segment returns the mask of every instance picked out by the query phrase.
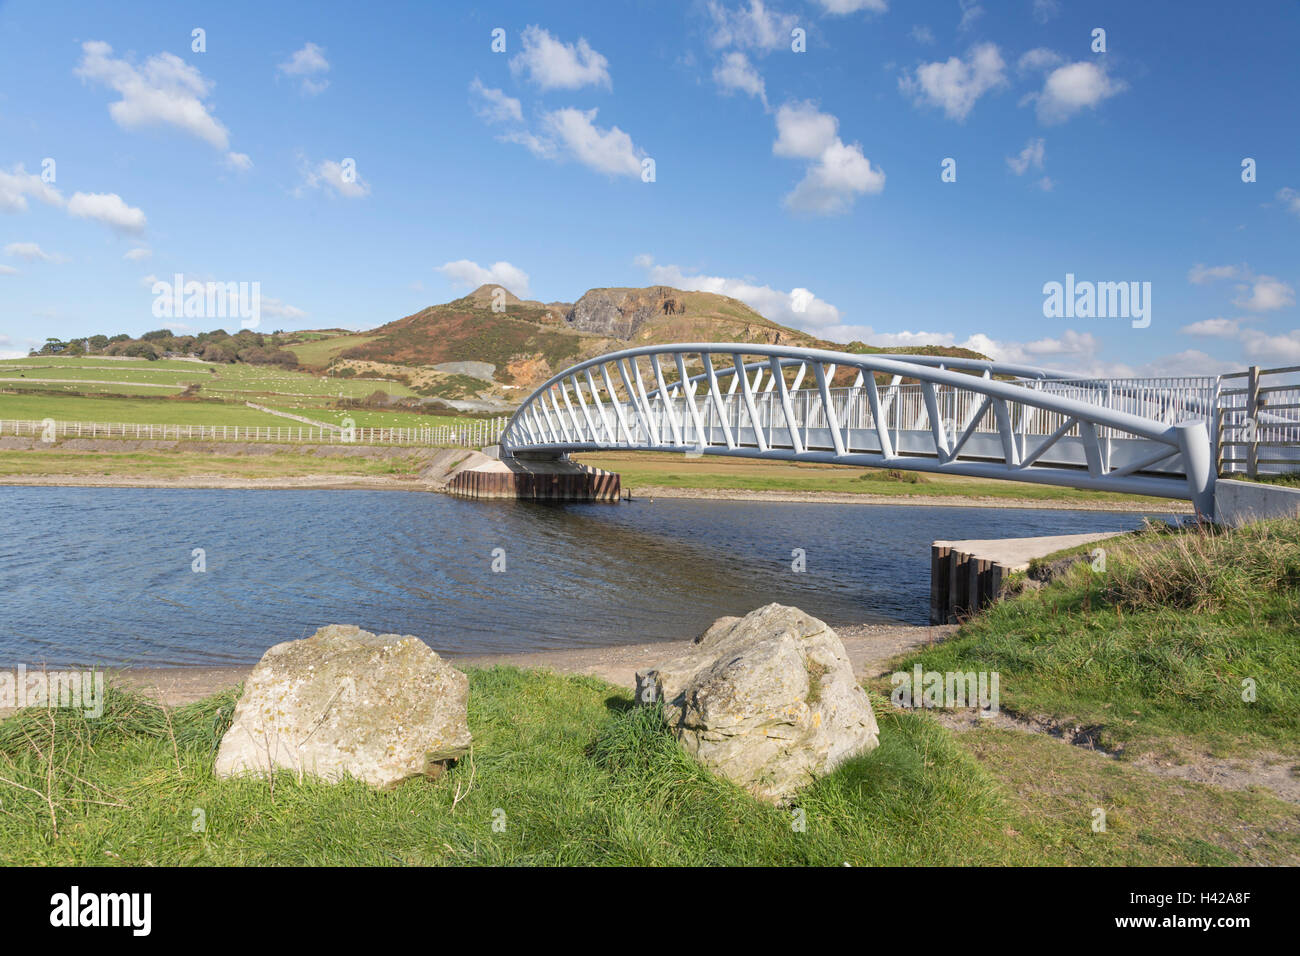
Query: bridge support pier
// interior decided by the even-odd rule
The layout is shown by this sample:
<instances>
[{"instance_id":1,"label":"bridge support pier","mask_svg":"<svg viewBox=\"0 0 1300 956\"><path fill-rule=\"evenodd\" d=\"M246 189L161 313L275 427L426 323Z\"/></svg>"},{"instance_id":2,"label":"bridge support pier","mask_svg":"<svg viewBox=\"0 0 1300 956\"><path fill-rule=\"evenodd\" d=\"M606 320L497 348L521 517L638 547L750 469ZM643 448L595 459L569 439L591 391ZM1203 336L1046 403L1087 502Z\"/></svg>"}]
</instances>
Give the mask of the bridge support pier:
<instances>
[{"instance_id":1,"label":"bridge support pier","mask_svg":"<svg viewBox=\"0 0 1300 956\"><path fill-rule=\"evenodd\" d=\"M1214 518L1214 495L1216 478L1214 457L1207 427L1205 421L1189 421L1175 426L1190 492L1190 497L1199 517L1209 520Z\"/></svg>"}]
</instances>

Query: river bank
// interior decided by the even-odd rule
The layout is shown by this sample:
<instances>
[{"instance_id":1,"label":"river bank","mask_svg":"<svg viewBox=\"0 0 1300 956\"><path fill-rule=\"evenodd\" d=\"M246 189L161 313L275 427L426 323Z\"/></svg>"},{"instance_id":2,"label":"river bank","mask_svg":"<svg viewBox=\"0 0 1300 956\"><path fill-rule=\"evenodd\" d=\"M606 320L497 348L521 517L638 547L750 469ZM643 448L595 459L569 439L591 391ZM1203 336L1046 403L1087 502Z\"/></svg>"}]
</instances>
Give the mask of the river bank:
<instances>
[{"instance_id":1,"label":"river bank","mask_svg":"<svg viewBox=\"0 0 1300 956\"><path fill-rule=\"evenodd\" d=\"M485 654L444 654L445 659L461 669L507 666L595 677L629 689L635 686L635 673L685 653L693 645L691 640L683 640L513 653ZM111 685L143 694L167 706L182 706L233 688L246 678L253 665L241 666L148 667L108 669L108 679ZM956 625L930 626L863 624L836 628L860 680L878 677L889 660L910 651L926 648L946 639L956 630Z\"/></svg>"},{"instance_id":2,"label":"river bank","mask_svg":"<svg viewBox=\"0 0 1300 956\"><path fill-rule=\"evenodd\" d=\"M431 460L445 449L422 446L323 445L135 439L71 438L48 444L26 437L0 436L0 486L234 489L350 489L431 491L426 475ZM580 456L580 462L622 475L622 488L634 499L667 498L761 502L815 502L831 504L886 504L1185 514L1192 511L1186 502L1087 491L1037 484L798 463L687 457L663 453L606 453Z\"/></svg>"},{"instance_id":3,"label":"river bank","mask_svg":"<svg viewBox=\"0 0 1300 956\"><path fill-rule=\"evenodd\" d=\"M737 489L681 488L647 485L627 489L626 496L629 500L678 499L755 502L990 508L1002 508L1123 513L1191 514L1193 510L1188 502L1150 499L1127 502L1080 497L1067 500L965 495L917 495L805 491L772 491ZM427 492L435 490L414 475L399 476L307 474L301 475L256 478L215 475L185 475L169 478L119 475L0 475L0 487L53 487L242 490L381 490Z\"/></svg>"}]
</instances>

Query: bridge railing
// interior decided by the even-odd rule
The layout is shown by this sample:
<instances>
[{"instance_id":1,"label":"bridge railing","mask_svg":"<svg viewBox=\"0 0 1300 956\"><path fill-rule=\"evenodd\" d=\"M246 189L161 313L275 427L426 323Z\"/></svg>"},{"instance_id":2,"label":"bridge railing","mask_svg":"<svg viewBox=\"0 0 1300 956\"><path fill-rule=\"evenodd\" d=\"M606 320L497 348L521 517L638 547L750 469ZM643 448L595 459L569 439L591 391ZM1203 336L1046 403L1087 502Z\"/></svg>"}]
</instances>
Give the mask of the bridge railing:
<instances>
[{"instance_id":1,"label":"bridge railing","mask_svg":"<svg viewBox=\"0 0 1300 956\"><path fill-rule=\"evenodd\" d=\"M1300 469L1300 366L1265 369L1254 366L1245 371L1224 375L1217 405L1216 426L1213 433L1216 438L1216 457L1219 473L1240 473L1252 477L1261 474L1279 474Z\"/></svg>"},{"instance_id":2,"label":"bridge railing","mask_svg":"<svg viewBox=\"0 0 1300 956\"><path fill-rule=\"evenodd\" d=\"M1208 381L1197 382L1199 392L1179 383L1134 380L1105 389L1096 381L1071 381L1056 373L1004 382L1020 368L964 360L965 372L940 366L946 359L854 354L778 346L693 344L635 348L588 360L551 378L527 398L507 425L502 444L506 453L551 455L608 448L667 450L893 467L1191 498L1208 513L1213 479L1208 431L1194 410L1213 404ZM690 375L687 361L705 371Z\"/></svg>"}]
</instances>

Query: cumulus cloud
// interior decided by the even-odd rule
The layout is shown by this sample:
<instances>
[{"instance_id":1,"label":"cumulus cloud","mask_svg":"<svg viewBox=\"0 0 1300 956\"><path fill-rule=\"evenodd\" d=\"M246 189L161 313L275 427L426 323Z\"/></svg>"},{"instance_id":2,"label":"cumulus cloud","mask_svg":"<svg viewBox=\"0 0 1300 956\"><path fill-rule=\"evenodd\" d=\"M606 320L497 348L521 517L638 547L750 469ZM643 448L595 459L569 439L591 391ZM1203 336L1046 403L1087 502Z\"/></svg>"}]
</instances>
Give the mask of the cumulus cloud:
<instances>
[{"instance_id":1,"label":"cumulus cloud","mask_svg":"<svg viewBox=\"0 0 1300 956\"><path fill-rule=\"evenodd\" d=\"M456 286L473 289L486 284L500 286L518 297L526 298L530 290L530 279L528 274L521 269L506 261L499 261L486 268L471 260L462 259L445 263L434 270L441 273Z\"/></svg>"},{"instance_id":2,"label":"cumulus cloud","mask_svg":"<svg viewBox=\"0 0 1300 956\"><path fill-rule=\"evenodd\" d=\"M1271 276L1261 275L1253 277L1250 283L1238 286L1239 296L1234 300L1234 304L1250 311L1270 311L1280 309L1295 304L1295 290L1287 283Z\"/></svg>"},{"instance_id":3,"label":"cumulus cloud","mask_svg":"<svg viewBox=\"0 0 1300 956\"><path fill-rule=\"evenodd\" d=\"M755 283L751 280L698 274L689 274L676 264L656 265L651 255L636 256L636 265L647 270L651 284L668 286L688 291L703 291L727 296L740 300L773 321L814 331L832 326L840 321L841 313L837 308L821 299L805 288L796 288L786 291Z\"/></svg>"},{"instance_id":4,"label":"cumulus cloud","mask_svg":"<svg viewBox=\"0 0 1300 956\"><path fill-rule=\"evenodd\" d=\"M1207 266L1198 263L1188 272L1188 281L1194 284L1205 284L1212 281L1223 279L1240 278L1248 275L1249 269L1244 265Z\"/></svg>"},{"instance_id":5,"label":"cumulus cloud","mask_svg":"<svg viewBox=\"0 0 1300 956\"><path fill-rule=\"evenodd\" d=\"M1006 65L997 46L991 43L984 43L971 48L965 60L952 56L947 61L926 63L919 66L910 74L904 74L899 80L900 91L913 99L917 105L926 104L941 108L949 118L961 122L965 120L980 97L989 92L1007 86Z\"/></svg>"},{"instance_id":6,"label":"cumulus cloud","mask_svg":"<svg viewBox=\"0 0 1300 956\"><path fill-rule=\"evenodd\" d=\"M791 32L798 22L797 17L791 14L782 14L768 9L761 0L750 0L747 6L742 4L733 10L717 0L709 0L706 8L712 20L711 43L718 48L734 47L768 52L787 47L791 39Z\"/></svg>"},{"instance_id":7,"label":"cumulus cloud","mask_svg":"<svg viewBox=\"0 0 1300 956\"><path fill-rule=\"evenodd\" d=\"M722 61L713 73L713 78L724 93L741 92L760 99L766 108L767 102L764 80L743 52L734 51L725 55Z\"/></svg>"},{"instance_id":8,"label":"cumulus cloud","mask_svg":"<svg viewBox=\"0 0 1300 956\"><path fill-rule=\"evenodd\" d=\"M784 157L810 160L805 176L785 198L784 203L792 212L809 215L831 215L847 211L860 195L882 192L885 182L885 172L871 165L859 144L846 145L837 134L838 120L834 116L821 112L810 102L785 104L776 114L777 137L773 145L773 154Z\"/></svg>"},{"instance_id":9,"label":"cumulus cloud","mask_svg":"<svg viewBox=\"0 0 1300 956\"><path fill-rule=\"evenodd\" d=\"M476 76L470 86L477 115L489 123L523 122L522 106L520 100L508 96L500 89L487 88Z\"/></svg>"},{"instance_id":10,"label":"cumulus cloud","mask_svg":"<svg viewBox=\"0 0 1300 956\"><path fill-rule=\"evenodd\" d=\"M141 209L127 205L117 193L87 193L77 192L68 200L67 211L71 216L97 221L120 233L135 234L143 232L147 218Z\"/></svg>"},{"instance_id":11,"label":"cumulus cloud","mask_svg":"<svg viewBox=\"0 0 1300 956\"><path fill-rule=\"evenodd\" d=\"M1283 187L1276 192L1276 197L1290 213L1300 216L1300 192L1293 188L1289 187Z\"/></svg>"},{"instance_id":12,"label":"cumulus cloud","mask_svg":"<svg viewBox=\"0 0 1300 956\"><path fill-rule=\"evenodd\" d=\"M579 38L576 44L561 42L540 26L530 25L522 33L522 51L510 60L510 69L515 75L526 74L527 78L541 89L576 89L589 85L611 88L612 84L607 59L592 48L585 38Z\"/></svg>"},{"instance_id":13,"label":"cumulus cloud","mask_svg":"<svg viewBox=\"0 0 1300 956\"><path fill-rule=\"evenodd\" d=\"M1017 71L1023 73L1036 72L1054 68L1064 62L1064 56L1048 48L1034 48L1021 55L1017 63Z\"/></svg>"},{"instance_id":14,"label":"cumulus cloud","mask_svg":"<svg viewBox=\"0 0 1300 956\"><path fill-rule=\"evenodd\" d=\"M277 71L283 75L298 80L300 90L304 95L313 96L322 92L329 86L329 80L323 75L330 70L330 65L325 55L325 50L313 42L306 42L304 47L295 52L286 62L279 64Z\"/></svg>"},{"instance_id":15,"label":"cumulus cloud","mask_svg":"<svg viewBox=\"0 0 1300 956\"><path fill-rule=\"evenodd\" d=\"M45 252L36 242L13 242L6 245L3 250L6 255L21 259L27 262L36 262L40 261L56 263L66 261L62 256Z\"/></svg>"},{"instance_id":16,"label":"cumulus cloud","mask_svg":"<svg viewBox=\"0 0 1300 956\"><path fill-rule=\"evenodd\" d=\"M303 178L294 195L301 196L306 189L323 189L329 193L343 198L354 199L364 198L370 194L371 188L368 182L360 175L353 160L345 159L341 162L326 159L314 165L300 157L300 162Z\"/></svg>"},{"instance_id":17,"label":"cumulus cloud","mask_svg":"<svg viewBox=\"0 0 1300 956\"><path fill-rule=\"evenodd\" d=\"M1235 337L1241 333L1243 319L1237 318L1232 319L1217 317L1196 322L1183 326L1179 330L1181 334L1215 337Z\"/></svg>"},{"instance_id":18,"label":"cumulus cloud","mask_svg":"<svg viewBox=\"0 0 1300 956\"><path fill-rule=\"evenodd\" d=\"M559 146L568 155L592 169L613 176L640 177L645 152L635 146L630 136L616 126L605 129L595 124L597 109L583 110L572 108L564 108L544 114L543 129L550 142Z\"/></svg>"},{"instance_id":19,"label":"cumulus cloud","mask_svg":"<svg viewBox=\"0 0 1300 956\"><path fill-rule=\"evenodd\" d=\"M1024 148L1017 156L1006 158L1009 168L1018 176L1022 175L1032 168L1041 170L1044 166L1045 152L1045 139L1037 138L1029 140Z\"/></svg>"},{"instance_id":20,"label":"cumulus cloud","mask_svg":"<svg viewBox=\"0 0 1300 956\"><path fill-rule=\"evenodd\" d=\"M1045 24L1060 13L1060 5L1059 0L1033 0L1033 6L1032 10L1035 21L1041 24Z\"/></svg>"},{"instance_id":21,"label":"cumulus cloud","mask_svg":"<svg viewBox=\"0 0 1300 956\"><path fill-rule=\"evenodd\" d=\"M27 173L23 164L18 163L8 173L0 168L0 212L14 213L25 212L28 208L28 196L51 205L62 205L63 197L59 191L43 181L38 174Z\"/></svg>"},{"instance_id":22,"label":"cumulus cloud","mask_svg":"<svg viewBox=\"0 0 1300 956\"><path fill-rule=\"evenodd\" d=\"M816 0L819 6L829 14L838 15L846 15L863 11L868 11L874 13L884 13L888 10L887 0Z\"/></svg>"},{"instance_id":23,"label":"cumulus cloud","mask_svg":"<svg viewBox=\"0 0 1300 956\"><path fill-rule=\"evenodd\" d=\"M113 59L111 45L102 41L88 41L82 44L83 57L74 72L84 80L101 84L115 91L122 98L109 105L110 116L122 129L133 130L153 126L170 126L194 136L223 152L229 148L229 130L213 116L205 102L214 86L198 69L170 53L155 54L138 67L126 59ZM232 154L246 159L244 154Z\"/></svg>"},{"instance_id":24,"label":"cumulus cloud","mask_svg":"<svg viewBox=\"0 0 1300 956\"><path fill-rule=\"evenodd\" d=\"M307 317L309 313L299 308L286 303L277 298L267 297L261 297L260 303L261 312L265 315L273 318L281 318L294 319Z\"/></svg>"},{"instance_id":25,"label":"cumulus cloud","mask_svg":"<svg viewBox=\"0 0 1300 956\"><path fill-rule=\"evenodd\" d=\"M975 0L958 0L959 5L962 15L958 25L959 30L967 30L971 28L978 19L984 15L985 11L981 5Z\"/></svg>"},{"instance_id":26,"label":"cumulus cloud","mask_svg":"<svg viewBox=\"0 0 1300 956\"><path fill-rule=\"evenodd\" d=\"M1243 354L1248 359L1262 364L1279 362L1300 363L1300 329L1293 329L1279 334L1270 334L1255 330L1245 330L1243 337Z\"/></svg>"},{"instance_id":27,"label":"cumulus cloud","mask_svg":"<svg viewBox=\"0 0 1300 956\"><path fill-rule=\"evenodd\" d=\"M1048 73L1041 92L1029 95L1022 102L1035 102L1038 120L1048 126L1064 122L1085 109L1095 109L1101 102L1124 91L1128 87L1124 81L1111 78L1107 73L1105 64L1093 61L1080 61L1056 67Z\"/></svg>"}]
</instances>

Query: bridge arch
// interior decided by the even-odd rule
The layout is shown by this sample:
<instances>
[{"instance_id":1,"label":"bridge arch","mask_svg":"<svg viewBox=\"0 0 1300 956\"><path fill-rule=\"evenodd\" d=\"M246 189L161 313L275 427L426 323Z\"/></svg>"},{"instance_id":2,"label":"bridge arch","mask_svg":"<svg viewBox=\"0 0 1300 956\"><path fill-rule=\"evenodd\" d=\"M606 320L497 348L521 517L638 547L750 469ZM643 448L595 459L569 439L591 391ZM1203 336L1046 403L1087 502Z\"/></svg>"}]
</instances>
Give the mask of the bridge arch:
<instances>
[{"instance_id":1,"label":"bridge arch","mask_svg":"<svg viewBox=\"0 0 1300 956\"><path fill-rule=\"evenodd\" d=\"M1081 379L1024 365L947 357L850 353L784 346L731 343L685 343L632 348L589 359L552 376L524 400L506 425L501 442L503 454L519 457L558 457L582 451L635 450L829 463L1001 479L1189 500L1205 516L1212 516L1215 473L1207 421L1214 406L1214 379Z\"/></svg>"}]
</instances>

